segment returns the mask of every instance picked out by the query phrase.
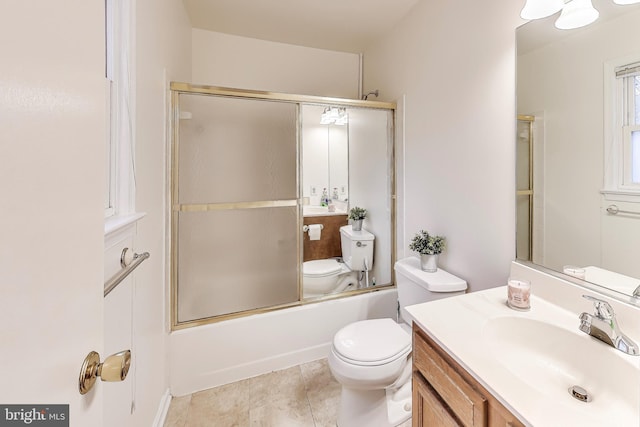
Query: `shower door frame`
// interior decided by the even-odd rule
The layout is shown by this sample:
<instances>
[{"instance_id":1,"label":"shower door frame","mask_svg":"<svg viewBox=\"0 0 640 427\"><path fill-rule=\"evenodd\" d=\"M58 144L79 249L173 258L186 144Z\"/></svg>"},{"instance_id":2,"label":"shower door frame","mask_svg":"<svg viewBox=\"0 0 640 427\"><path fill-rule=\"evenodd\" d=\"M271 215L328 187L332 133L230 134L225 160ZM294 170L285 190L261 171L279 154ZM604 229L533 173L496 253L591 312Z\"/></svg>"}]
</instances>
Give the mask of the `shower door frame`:
<instances>
[{"instance_id":1,"label":"shower door frame","mask_svg":"<svg viewBox=\"0 0 640 427\"><path fill-rule=\"evenodd\" d=\"M520 189L516 188L516 217L518 212L517 198L522 196L527 197L528 203L528 222L527 226L528 254L527 259L519 258L516 252L516 259L524 261L532 261L533 257L533 237L534 191L534 161L533 157L534 153L533 144L534 144L533 125L535 121L535 116L529 115L517 114L517 122L526 123L528 135L528 166L529 170L528 179L528 188L524 189ZM518 240L517 236L518 228L516 224L516 249L518 246Z\"/></svg>"},{"instance_id":2,"label":"shower door frame","mask_svg":"<svg viewBox=\"0 0 640 427\"><path fill-rule=\"evenodd\" d=\"M267 312L361 294L395 286L395 272L393 267L396 257L396 191L395 168L395 124L397 103L281 93L202 85L180 82L170 82L170 140L168 144L168 165L170 181L169 209L170 213L170 274L170 295L171 331L178 330L245 316ZM352 107L387 110L391 113L392 128L390 132L391 143L389 163L390 183L390 197L391 283L363 289L359 289L305 301L302 297L302 240L303 200L301 188L302 158L300 113L302 104ZM296 143L297 150L296 157L296 187L297 197L295 201L291 200L266 202L227 203L216 206L207 205L189 206L180 206L177 196L179 127L179 94L210 95L221 97L274 101L297 104ZM204 318L178 322L178 262L177 258L178 232L178 212L183 211L198 211L218 209L276 207L283 206L298 206L297 227L297 272L298 300L290 303L258 308Z\"/></svg>"}]
</instances>

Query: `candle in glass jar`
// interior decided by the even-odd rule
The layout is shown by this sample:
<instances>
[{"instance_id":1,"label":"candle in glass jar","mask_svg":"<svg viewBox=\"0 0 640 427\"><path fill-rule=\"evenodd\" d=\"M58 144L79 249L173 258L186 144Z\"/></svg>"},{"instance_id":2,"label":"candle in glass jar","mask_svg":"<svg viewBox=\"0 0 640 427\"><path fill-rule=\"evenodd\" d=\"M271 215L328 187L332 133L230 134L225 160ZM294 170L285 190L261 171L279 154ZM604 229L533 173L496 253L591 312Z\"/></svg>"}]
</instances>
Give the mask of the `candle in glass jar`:
<instances>
[{"instance_id":1,"label":"candle in glass jar","mask_svg":"<svg viewBox=\"0 0 640 427\"><path fill-rule=\"evenodd\" d=\"M575 266L569 265L563 267L563 273L570 275L577 278L582 279L584 280L586 275L586 270L583 268Z\"/></svg>"},{"instance_id":2,"label":"candle in glass jar","mask_svg":"<svg viewBox=\"0 0 640 427\"><path fill-rule=\"evenodd\" d=\"M530 304L531 286L529 281L509 278L508 283L508 297L507 302L508 306L517 310L530 310Z\"/></svg>"}]
</instances>

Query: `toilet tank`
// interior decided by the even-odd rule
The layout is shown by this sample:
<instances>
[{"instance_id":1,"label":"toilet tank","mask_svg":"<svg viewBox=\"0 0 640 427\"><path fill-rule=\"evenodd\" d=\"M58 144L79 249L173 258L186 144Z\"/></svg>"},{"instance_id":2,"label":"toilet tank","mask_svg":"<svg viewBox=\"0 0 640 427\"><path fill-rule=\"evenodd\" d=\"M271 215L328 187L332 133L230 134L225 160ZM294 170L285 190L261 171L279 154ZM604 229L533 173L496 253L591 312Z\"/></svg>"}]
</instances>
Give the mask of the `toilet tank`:
<instances>
[{"instance_id":1,"label":"toilet tank","mask_svg":"<svg viewBox=\"0 0 640 427\"><path fill-rule=\"evenodd\" d=\"M363 229L360 231L354 231L350 225L340 227L342 255L343 260L350 270L355 271L360 271L371 270L373 265L374 243L375 238L373 234Z\"/></svg>"},{"instance_id":2,"label":"toilet tank","mask_svg":"<svg viewBox=\"0 0 640 427\"><path fill-rule=\"evenodd\" d=\"M400 310L400 314L403 320L410 325L413 318L405 309L406 306L440 299L453 296L464 294L467 288L467 282L439 268L436 272L430 273L423 271L419 259L415 257L409 257L396 261L394 268L396 275L396 283Z\"/></svg>"}]
</instances>

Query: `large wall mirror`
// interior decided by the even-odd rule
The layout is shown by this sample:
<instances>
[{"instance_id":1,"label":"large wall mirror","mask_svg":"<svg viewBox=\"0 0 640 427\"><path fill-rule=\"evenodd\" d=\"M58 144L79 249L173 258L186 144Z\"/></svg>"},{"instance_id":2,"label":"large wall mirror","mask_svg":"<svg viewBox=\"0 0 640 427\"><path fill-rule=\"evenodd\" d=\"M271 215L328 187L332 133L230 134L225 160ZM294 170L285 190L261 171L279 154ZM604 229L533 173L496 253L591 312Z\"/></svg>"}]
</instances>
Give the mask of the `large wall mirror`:
<instances>
[{"instance_id":1,"label":"large wall mirror","mask_svg":"<svg viewBox=\"0 0 640 427\"><path fill-rule=\"evenodd\" d=\"M171 234L172 324L175 329L251 314L367 292L393 285L392 267L394 260L394 155L393 138L394 104L370 101L349 100L269 93L172 83L171 205L172 209ZM357 206L367 210L367 216L361 224L349 219L350 209Z\"/></svg>"},{"instance_id":2,"label":"large wall mirror","mask_svg":"<svg viewBox=\"0 0 640 427\"><path fill-rule=\"evenodd\" d=\"M611 0L593 0L593 6L600 11L600 19L589 26L565 32L554 27L555 16L530 22L517 29L517 166L518 172L517 257L609 289L623 300L634 301L631 296L640 284L640 178L631 173L634 169L640 172L640 41L640 5L618 6Z\"/></svg>"}]
</instances>

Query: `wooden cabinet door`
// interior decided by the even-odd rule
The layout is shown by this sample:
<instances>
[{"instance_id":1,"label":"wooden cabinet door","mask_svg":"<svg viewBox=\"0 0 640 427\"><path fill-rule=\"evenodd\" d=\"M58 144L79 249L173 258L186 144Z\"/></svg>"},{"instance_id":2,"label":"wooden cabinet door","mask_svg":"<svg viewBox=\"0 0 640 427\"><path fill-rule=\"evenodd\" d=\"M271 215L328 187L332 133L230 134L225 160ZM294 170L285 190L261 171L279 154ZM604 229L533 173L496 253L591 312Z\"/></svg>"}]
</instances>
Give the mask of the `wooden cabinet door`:
<instances>
[{"instance_id":1,"label":"wooden cabinet door","mask_svg":"<svg viewBox=\"0 0 640 427\"><path fill-rule=\"evenodd\" d=\"M462 425L469 427L487 427L487 399L481 394L463 377L459 374L457 370L423 339L415 339L414 343L413 364L437 395L441 398L460 421Z\"/></svg>"},{"instance_id":2,"label":"wooden cabinet door","mask_svg":"<svg viewBox=\"0 0 640 427\"><path fill-rule=\"evenodd\" d=\"M450 356L418 327L414 325L413 356L413 400L414 404L413 427L432 426L497 427L525 427L522 423Z\"/></svg>"},{"instance_id":3,"label":"wooden cabinet door","mask_svg":"<svg viewBox=\"0 0 640 427\"><path fill-rule=\"evenodd\" d=\"M457 420L449 408L436 393L430 385L425 382L419 374L414 374L413 379L413 416L412 427L428 427L432 426L445 427L458 427L463 426Z\"/></svg>"}]
</instances>

